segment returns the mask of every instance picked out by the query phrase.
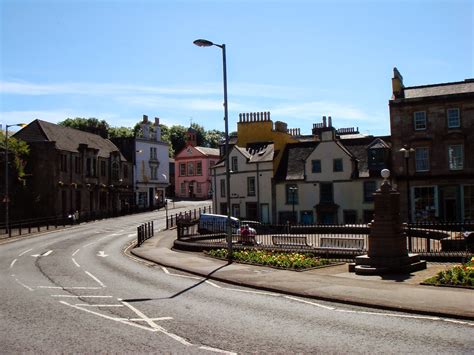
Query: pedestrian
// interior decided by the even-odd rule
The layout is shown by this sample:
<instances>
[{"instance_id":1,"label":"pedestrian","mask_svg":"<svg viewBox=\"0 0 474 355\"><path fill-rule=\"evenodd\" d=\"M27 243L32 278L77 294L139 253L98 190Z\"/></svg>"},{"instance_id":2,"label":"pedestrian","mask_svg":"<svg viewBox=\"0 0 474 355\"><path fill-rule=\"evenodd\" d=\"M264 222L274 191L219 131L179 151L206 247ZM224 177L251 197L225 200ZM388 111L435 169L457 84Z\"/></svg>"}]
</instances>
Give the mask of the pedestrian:
<instances>
[{"instance_id":1,"label":"pedestrian","mask_svg":"<svg viewBox=\"0 0 474 355\"><path fill-rule=\"evenodd\" d=\"M79 212L77 209L74 213L73 217L74 223L79 223Z\"/></svg>"}]
</instances>

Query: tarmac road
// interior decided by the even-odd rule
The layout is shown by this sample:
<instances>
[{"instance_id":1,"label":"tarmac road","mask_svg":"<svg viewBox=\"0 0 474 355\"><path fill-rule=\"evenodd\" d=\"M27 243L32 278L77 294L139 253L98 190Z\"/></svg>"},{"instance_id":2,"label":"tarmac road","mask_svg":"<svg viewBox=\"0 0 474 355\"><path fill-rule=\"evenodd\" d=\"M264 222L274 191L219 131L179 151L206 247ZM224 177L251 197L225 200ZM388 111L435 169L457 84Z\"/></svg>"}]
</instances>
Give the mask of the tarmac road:
<instances>
[{"instance_id":1,"label":"tarmac road","mask_svg":"<svg viewBox=\"0 0 474 355\"><path fill-rule=\"evenodd\" d=\"M36 353L73 352L201 353L224 352L312 353L316 352L339 353L383 353L473 353L474 347L472 323L452 320L437 320L426 317L341 305L232 286L161 267L124 254L124 249L135 240L137 225L153 218L157 228L164 226L164 210L96 222L0 245L0 266L4 272L0 275L1 303L0 342L3 353L32 352Z\"/></svg>"}]
</instances>

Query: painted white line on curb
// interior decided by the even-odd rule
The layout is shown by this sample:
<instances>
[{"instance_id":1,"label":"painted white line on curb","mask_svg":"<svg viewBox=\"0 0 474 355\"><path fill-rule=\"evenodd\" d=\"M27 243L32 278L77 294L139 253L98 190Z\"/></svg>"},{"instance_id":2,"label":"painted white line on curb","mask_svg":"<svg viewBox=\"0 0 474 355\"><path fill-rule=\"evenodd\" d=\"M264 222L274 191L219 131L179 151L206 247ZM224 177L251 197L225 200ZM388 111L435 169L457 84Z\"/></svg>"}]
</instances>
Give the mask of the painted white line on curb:
<instances>
[{"instance_id":1,"label":"painted white line on curb","mask_svg":"<svg viewBox=\"0 0 474 355\"><path fill-rule=\"evenodd\" d=\"M11 263L9 268L11 269L14 265L16 263L17 259L14 259Z\"/></svg>"},{"instance_id":2,"label":"painted white line on curb","mask_svg":"<svg viewBox=\"0 0 474 355\"><path fill-rule=\"evenodd\" d=\"M75 267L79 267L80 269L80 266L74 258L73 256L72 259L73 263L77 266Z\"/></svg>"},{"instance_id":3,"label":"painted white line on curb","mask_svg":"<svg viewBox=\"0 0 474 355\"><path fill-rule=\"evenodd\" d=\"M26 250L19 254L19 256L21 256L33 250L34 249L29 249L27 250Z\"/></svg>"},{"instance_id":4,"label":"painted white line on curb","mask_svg":"<svg viewBox=\"0 0 474 355\"><path fill-rule=\"evenodd\" d=\"M102 282L96 277L89 272L87 271L84 272L91 277L93 279L101 286L104 288L106 287L104 283Z\"/></svg>"}]
</instances>

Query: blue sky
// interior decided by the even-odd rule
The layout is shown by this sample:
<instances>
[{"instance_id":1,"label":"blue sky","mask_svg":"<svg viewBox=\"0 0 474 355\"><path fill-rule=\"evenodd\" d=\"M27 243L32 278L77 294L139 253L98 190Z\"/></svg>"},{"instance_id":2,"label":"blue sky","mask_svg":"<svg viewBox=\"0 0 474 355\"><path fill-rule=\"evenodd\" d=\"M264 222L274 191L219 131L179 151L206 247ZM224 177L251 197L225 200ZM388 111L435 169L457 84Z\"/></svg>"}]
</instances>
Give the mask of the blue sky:
<instances>
[{"instance_id":1,"label":"blue sky","mask_svg":"<svg viewBox=\"0 0 474 355\"><path fill-rule=\"evenodd\" d=\"M300 128L302 133L309 134L313 123L320 122L323 115L331 115L336 128L357 126L361 132L377 135L389 134L388 100L391 96L391 78L394 65L402 73L406 86L458 81L474 77L474 1L398 1L392 1L217 0L213 1L77 0L50 1L1 0L1 22L0 123L30 122L37 118L56 123L69 117L94 117L105 120L112 126L133 126L144 114L159 117L165 125L198 123L208 129L224 130L223 114L222 54L218 47L200 48L192 44L195 39L204 38L227 46L229 130L235 131L239 112L271 111L272 120L288 122L288 128Z\"/></svg>"}]
</instances>

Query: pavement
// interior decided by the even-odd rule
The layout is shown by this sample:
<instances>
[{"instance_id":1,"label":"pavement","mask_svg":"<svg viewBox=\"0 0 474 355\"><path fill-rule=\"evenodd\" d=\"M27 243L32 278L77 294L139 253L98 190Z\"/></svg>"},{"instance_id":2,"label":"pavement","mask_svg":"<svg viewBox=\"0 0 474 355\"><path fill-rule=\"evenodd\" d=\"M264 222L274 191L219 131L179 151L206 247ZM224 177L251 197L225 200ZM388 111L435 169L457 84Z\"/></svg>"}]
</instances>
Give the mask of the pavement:
<instances>
[{"instance_id":1,"label":"pavement","mask_svg":"<svg viewBox=\"0 0 474 355\"><path fill-rule=\"evenodd\" d=\"M201 253L172 250L177 230L161 230L140 246L131 250L134 255L163 266L187 272L210 279L252 288L308 298L374 308L440 317L470 320L474 320L474 290L448 287L440 287L421 285L420 282L455 264L437 263L427 263L427 269L406 275L363 276L348 272L348 265L346 264L298 272L224 261L208 257Z\"/></svg>"}]
</instances>

